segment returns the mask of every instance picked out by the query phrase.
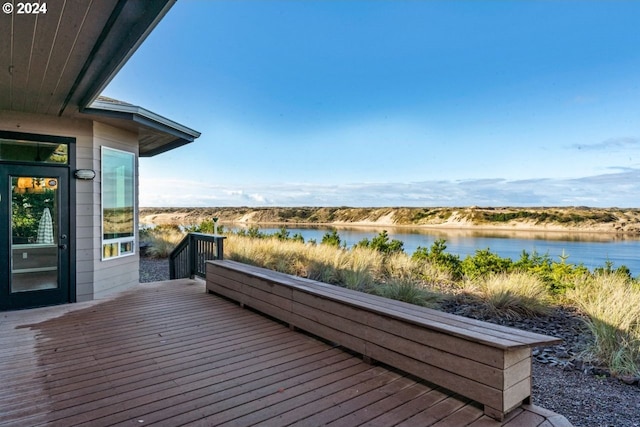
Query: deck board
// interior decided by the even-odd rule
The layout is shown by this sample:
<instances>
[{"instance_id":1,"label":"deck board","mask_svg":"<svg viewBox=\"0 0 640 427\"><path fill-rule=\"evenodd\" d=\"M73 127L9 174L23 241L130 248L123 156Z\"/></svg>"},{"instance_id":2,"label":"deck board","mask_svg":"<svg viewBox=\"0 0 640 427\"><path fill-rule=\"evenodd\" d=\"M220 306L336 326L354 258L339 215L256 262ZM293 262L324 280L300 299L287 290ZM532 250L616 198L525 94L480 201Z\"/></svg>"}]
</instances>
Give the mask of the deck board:
<instances>
[{"instance_id":1,"label":"deck board","mask_svg":"<svg viewBox=\"0 0 640 427\"><path fill-rule=\"evenodd\" d=\"M0 314L0 426L50 426L177 425L352 426L423 425L454 426L469 423L485 426L500 426L497 422L483 415L481 408L456 395L398 371L370 365L337 347L298 332L219 297L206 294L202 282L182 280L145 284L104 300ZM536 426L558 415L521 407L507 421L513 424Z\"/></svg>"}]
</instances>

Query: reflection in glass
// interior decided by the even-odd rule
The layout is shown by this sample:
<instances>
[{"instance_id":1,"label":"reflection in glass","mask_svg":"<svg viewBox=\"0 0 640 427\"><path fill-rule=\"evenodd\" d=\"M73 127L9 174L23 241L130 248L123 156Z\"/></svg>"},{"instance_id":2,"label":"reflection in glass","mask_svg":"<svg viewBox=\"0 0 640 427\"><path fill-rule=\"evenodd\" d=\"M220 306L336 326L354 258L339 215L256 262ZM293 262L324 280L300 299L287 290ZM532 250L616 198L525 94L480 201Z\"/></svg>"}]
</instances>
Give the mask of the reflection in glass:
<instances>
[{"instance_id":1,"label":"reflection in glass","mask_svg":"<svg viewBox=\"0 0 640 427\"><path fill-rule=\"evenodd\" d=\"M135 156L131 153L103 147L102 152L102 193L103 215L102 221L103 237L103 259L113 258L134 253L133 249L135 237L134 199L135 191L134 178Z\"/></svg>"},{"instance_id":2,"label":"reflection in glass","mask_svg":"<svg viewBox=\"0 0 640 427\"><path fill-rule=\"evenodd\" d=\"M57 196L58 182L56 178L13 176L11 180L11 234L12 238L11 247L11 292L22 292L46 289L58 288L58 247L55 243L57 239Z\"/></svg>"},{"instance_id":3,"label":"reflection in glass","mask_svg":"<svg viewBox=\"0 0 640 427\"><path fill-rule=\"evenodd\" d=\"M14 140L4 139L0 138L0 160L9 161L17 161L43 163L56 164L68 164L68 145L55 143Z\"/></svg>"}]
</instances>

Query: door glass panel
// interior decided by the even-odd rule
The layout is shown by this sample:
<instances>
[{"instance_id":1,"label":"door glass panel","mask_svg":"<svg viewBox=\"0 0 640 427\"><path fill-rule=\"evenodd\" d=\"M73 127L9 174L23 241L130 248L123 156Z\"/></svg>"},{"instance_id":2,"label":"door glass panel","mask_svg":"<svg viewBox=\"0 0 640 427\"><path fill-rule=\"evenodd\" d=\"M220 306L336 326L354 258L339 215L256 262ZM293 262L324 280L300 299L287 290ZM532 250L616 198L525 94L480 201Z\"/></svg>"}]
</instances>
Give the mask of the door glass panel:
<instances>
[{"instance_id":1,"label":"door glass panel","mask_svg":"<svg viewBox=\"0 0 640 427\"><path fill-rule=\"evenodd\" d=\"M58 288L58 247L57 242L58 182L57 178L27 176L11 176L11 182L11 282L11 293Z\"/></svg>"}]
</instances>

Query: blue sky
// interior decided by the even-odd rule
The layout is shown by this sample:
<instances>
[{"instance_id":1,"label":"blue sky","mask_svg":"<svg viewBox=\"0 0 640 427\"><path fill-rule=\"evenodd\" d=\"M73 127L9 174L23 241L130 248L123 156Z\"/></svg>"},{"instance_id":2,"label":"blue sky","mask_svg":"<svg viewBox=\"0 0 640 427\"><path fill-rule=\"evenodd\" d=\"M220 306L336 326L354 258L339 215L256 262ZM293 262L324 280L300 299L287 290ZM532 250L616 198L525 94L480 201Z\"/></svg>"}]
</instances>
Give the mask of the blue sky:
<instances>
[{"instance_id":1,"label":"blue sky","mask_svg":"<svg viewBox=\"0 0 640 427\"><path fill-rule=\"evenodd\" d=\"M565 206L640 207L640 1L444 1L360 0L306 1L181 0L174 6L102 94L141 106L203 133L193 144L140 162L140 206Z\"/></svg>"}]
</instances>

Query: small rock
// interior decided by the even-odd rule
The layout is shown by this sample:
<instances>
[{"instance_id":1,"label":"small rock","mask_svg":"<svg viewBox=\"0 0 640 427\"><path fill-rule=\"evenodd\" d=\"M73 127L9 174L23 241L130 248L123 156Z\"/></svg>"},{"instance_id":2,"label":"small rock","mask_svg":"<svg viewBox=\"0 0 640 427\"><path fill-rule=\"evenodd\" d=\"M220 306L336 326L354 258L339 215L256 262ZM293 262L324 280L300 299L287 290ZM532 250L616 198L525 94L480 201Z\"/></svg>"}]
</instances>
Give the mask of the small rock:
<instances>
[{"instance_id":1,"label":"small rock","mask_svg":"<svg viewBox=\"0 0 640 427\"><path fill-rule=\"evenodd\" d=\"M619 379L624 383L630 385L632 385L636 383L640 380L638 377L630 375L624 375L619 377Z\"/></svg>"}]
</instances>

